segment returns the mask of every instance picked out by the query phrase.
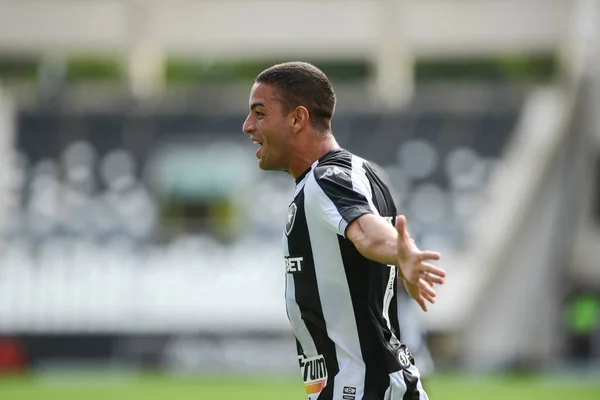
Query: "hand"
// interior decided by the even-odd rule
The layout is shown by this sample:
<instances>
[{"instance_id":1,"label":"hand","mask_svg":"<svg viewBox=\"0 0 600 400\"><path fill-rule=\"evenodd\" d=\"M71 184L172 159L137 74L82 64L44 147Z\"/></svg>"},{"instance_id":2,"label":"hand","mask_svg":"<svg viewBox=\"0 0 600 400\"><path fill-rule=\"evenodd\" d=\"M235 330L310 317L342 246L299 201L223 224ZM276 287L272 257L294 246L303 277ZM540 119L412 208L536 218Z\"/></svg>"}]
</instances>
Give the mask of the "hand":
<instances>
[{"instance_id":1,"label":"hand","mask_svg":"<svg viewBox=\"0 0 600 400\"><path fill-rule=\"evenodd\" d=\"M425 281L419 284L415 285L405 280L403 280L404 285L407 292L419 305L423 311L428 312L427 301L433 304L435 303L435 297L436 295L433 289L433 284ZM429 289L422 289L426 287Z\"/></svg>"},{"instance_id":2,"label":"hand","mask_svg":"<svg viewBox=\"0 0 600 400\"><path fill-rule=\"evenodd\" d=\"M410 236L406 229L406 218L402 215L397 217L395 226L398 233L397 246L397 251L398 265L405 281L405 286L410 296L418 302L426 312L426 307L424 299L434 304L436 293L433 287L434 284L444 284L445 271L427 262L429 260L440 260L440 254L436 252L419 250Z\"/></svg>"},{"instance_id":3,"label":"hand","mask_svg":"<svg viewBox=\"0 0 600 400\"><path fill-rule=\"evenodd\" d=\"M426 312L428 311L427 302L428 300L431 304L435 304L436 292L433 290L434 284L426 281L421 277L418 284L413 284L403 279L403 283L408 294L418 303L422 310ZM410 237L411 248L418 251L415 241Z\"/></svg>"}]
</instances>

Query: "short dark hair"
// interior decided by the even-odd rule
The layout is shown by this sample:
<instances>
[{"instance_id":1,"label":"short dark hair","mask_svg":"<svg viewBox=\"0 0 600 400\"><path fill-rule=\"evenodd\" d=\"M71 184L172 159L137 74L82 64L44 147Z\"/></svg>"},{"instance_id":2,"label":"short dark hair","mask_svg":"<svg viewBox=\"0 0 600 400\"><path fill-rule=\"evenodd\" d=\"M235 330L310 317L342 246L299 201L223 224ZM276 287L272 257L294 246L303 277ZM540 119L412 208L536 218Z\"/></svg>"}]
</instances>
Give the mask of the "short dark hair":
<instances>
[{"instance_id":1,"label":"short dark hair","mask_svg":"<svg viewBox=\"0 0 600 400\"><path fill-rule=\"evenodd\" d=\"M336 99L331 83L325 74L319 69L313 65L305 62L288 62L275 65L265 70L258 75L256 82L273 86L283 104L283 112L287 113L299 106L307 107L313 127L322 132L330 129L330 122L334 114Z\"/></svg>"}]
</instances>

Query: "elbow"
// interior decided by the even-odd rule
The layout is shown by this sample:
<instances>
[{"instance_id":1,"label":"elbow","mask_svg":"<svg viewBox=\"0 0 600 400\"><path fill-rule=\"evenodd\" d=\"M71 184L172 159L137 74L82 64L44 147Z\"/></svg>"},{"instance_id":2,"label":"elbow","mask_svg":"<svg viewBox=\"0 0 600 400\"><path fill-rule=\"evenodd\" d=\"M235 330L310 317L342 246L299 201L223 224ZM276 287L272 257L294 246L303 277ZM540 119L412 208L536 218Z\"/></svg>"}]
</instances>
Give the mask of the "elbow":
<instances>
[{"instance_id":1,"label":"elbow","mask_svg":"<svg viewBox=\"0 0 600 400\"><path fill-rule=\"evenodd\" d=\"M363 256L367 258L372 259L375 253L376 254L378 249L383 245L382 241L376 238L364 237L354 243L355 247L359 253Z\"/></svg>"},{"instance_id":2,"label":"elbow","mask_svg":"<svg viewBox=\"0 0 600 400\"><path fill-rule=\"evenodd\" d=\"M378 228L377 225L373 225L373 219L378 217L371 215L367 215L360 218L349 225L346 231L346 238L350 240L359 253L366 258L372 259L376 259L378 254L387 247L387 235L378 232Z\"/></svg>"},{"instance_id":3,"label":"elbow","mask_svg":"<svg viewBox=\"0 0 600 400\"><path fill-rule=\"evenodd\" d=\"M369 245L366 243L370 241L366 238L360 238L362 239L354 240L353 242L354 246L359 253L364 256L364 252L368 249Z\"/></svg>"},{"instance_id":4,"label":"elbow","mask_svg":"<svg viewBox=\"0 0 600 400\"><path fill-rule=\"evenodd\" d=\"M355 226L350 226L346 233L346 237L354 246L359 253L363 255L365 251L369 248L372 241L362 230L353 229Z\"/></svg>"}]
</instances>

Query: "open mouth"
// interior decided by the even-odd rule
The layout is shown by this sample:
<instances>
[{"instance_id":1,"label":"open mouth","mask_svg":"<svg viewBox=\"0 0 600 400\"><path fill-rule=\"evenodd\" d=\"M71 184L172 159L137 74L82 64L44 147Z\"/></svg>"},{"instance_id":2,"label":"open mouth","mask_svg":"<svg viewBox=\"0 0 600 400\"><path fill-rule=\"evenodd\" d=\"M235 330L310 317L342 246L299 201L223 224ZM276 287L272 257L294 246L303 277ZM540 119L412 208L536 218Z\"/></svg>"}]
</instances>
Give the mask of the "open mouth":
<instances>
[{"instance_id":1,"label":"open mouth","mask_svg":"<svg viewBox=\"0 0 600 400\"><path fill-rule=\"evenodd\" d=\"M252 141L254 144L258 144L259 146L258 150L256 151L256 155L259 159L260 157L260 155L262 147L262 142L256 140L252 140Z\"/></svg>"}]
</instances>

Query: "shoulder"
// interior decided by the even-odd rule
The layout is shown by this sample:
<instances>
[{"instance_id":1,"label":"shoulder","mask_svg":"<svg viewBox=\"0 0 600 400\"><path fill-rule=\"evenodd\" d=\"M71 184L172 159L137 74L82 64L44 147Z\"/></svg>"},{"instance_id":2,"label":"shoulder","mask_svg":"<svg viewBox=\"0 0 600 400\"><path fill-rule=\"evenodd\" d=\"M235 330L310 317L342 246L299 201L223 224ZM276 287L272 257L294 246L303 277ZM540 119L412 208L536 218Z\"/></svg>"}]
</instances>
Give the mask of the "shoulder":
<instances>
[{"instance_id":1,"label":"shoulder","mask_svg":"<svg viewBox=\"0 0 600 400\"><path fill-rule=\"evenodd\" d=\"M352 158L351 154L345 151L337 151L320 160L316 166L310 172L305 185L304 192L307 199L319 198L323 196L329 197L332 195L338 194L346 188L352 188Z\"/></svg>"},{"instance_id":2,"label":"shoulder","mask_svg":"<svg viewBox=\"0 0 600 400\"><path fill-rule=\"evenodd\" d=\"M353 190L357 190L358 187L369 186L368 182L369 180L366 171L372 169L368 161L345 150L338 150L330 153L321 159L316 166L312 169L311 174L307 183L309 190L317 186L323 191L329 194L328 190L343 188Z\"/></svg>"},{"instance_id":3,"label":"shoulder","mask_svg":"<svg viewBox=\"0 0 600 400\"><path fill-rule=\"evenodd\" d=\"M352 187L352 167L344 164L328 163L324 163L316 166L312 172L312 183L317 186L318 186L325 192L333 188L341 186Z\"/></svg>"},{"instance_id":4,"label":"shoulder","mask_svg":"<svg viewBox=\"0 0 600 400\"><path fill-rule=\"evenodd\" d=\"M318 182L324 180L334 180L337 178L345 179L350 177L353 169L353 162L355 162L355 156L351 153L342 149L335 150L325 155L318 163L312 172L315 180Z\"/></svg>"},{"instance_id":5,"label":"shoulder","mask_svg":"<svg viewBox=\"0 0 600 400\"><path fill-rule=\"evenodd\" d=\"M338 179L342 180L351 177L352 170L343 166L335 165L319 165L314 168L313 172L313 176L314 180L318 182L329 181L334 181Z\"/></svg>"}]
</instances>

